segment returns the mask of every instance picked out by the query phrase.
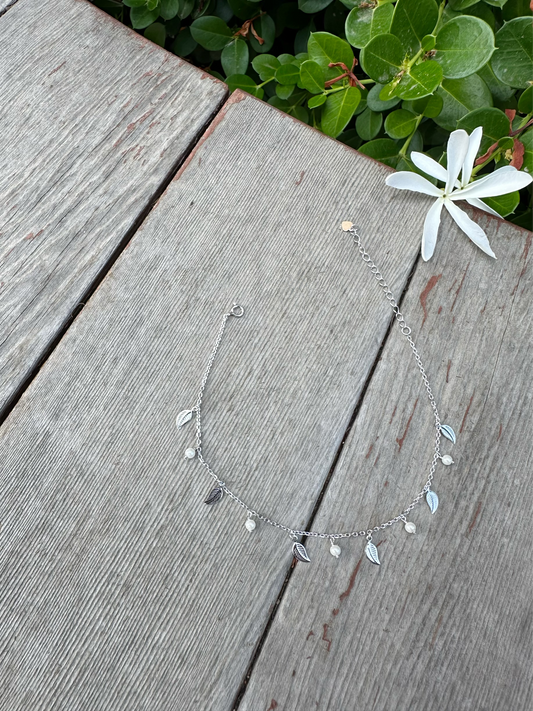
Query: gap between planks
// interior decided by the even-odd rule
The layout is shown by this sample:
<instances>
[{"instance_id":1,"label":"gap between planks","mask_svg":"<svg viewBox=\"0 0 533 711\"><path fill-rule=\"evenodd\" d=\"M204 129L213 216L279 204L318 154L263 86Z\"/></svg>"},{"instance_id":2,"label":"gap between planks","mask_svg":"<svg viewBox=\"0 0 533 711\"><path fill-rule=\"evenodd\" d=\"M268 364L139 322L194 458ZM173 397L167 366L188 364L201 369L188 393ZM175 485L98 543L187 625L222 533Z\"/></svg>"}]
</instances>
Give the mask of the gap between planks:
<instances>
[{"instance_id":1,"label":"gap between planks","mask_svg":"<svg viewBox=\"0 0 533 711\"><path fill-rule=\"evenodd\" d=\"M390 318L389 324L358 398L355 404L348 424L332 462L331 466L306 525L304 530L311 530L325 495L350 432L355 423L365 398L367 392L385 347L389 339L396 321L393 312ZM292 577L296 561L293 559L285 577L262 634L257 644L252 657L231 707L231 711L238 711L245 694L249 679L250 679L276 616L277 611ZM413 264L398 302L400 310L420 260L420 252ZM304 536L301 541L305 544L308 537Z\"/></svg>"}]
</instances>

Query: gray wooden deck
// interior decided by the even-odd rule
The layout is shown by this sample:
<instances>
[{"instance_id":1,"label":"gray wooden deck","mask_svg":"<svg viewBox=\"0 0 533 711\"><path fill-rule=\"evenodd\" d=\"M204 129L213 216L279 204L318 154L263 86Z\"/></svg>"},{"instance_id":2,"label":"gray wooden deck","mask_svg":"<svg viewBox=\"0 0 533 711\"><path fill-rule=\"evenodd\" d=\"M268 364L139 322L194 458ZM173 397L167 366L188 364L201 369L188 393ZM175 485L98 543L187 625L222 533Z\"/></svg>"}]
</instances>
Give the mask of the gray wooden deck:
<instances>
[{"instance_id":1,"label":"gray wooden deck","mask_svg":"<svg viewBox=\"0 0 533 711\"><path fill-rule=\"evenodd\" d=\"M533 271L529 255L532 233L477 212L500 259L486 259L446 217L433 261L419 260L419 236L430 199L384 187L388 169L240 91L226 100L226 87L119 25L82 0L19 0L0 17L0 78L7 101L0 151L1 314L0 389L5 416L0 439L0 711L233 711L481 711L530 709L532 698L532 498L528 483L532 462L530 367ZM422 354L442 416L458 432L454 467L438 467L434 483L441 505L433 517L424 502L411 515L418 528L415 537L396 526L377 536L382 566L367 562L360 539L343 543L339 561L329 554L329 541L307 541L311 565L293 564L288 535L259 523L253 535L244 530L244 512L227 498L212 510L202 503L211 482L197 462L182 458L193 431L176 432L174 416L194 401L221 315L235 299L247 308L245 319L230 321L204 398L204 455L232 488L259 510L293 527L365 529L399 512L423 486L432 451L432 414L407 344L391 323L389 306L339 225L345 218L355 222L401 304ZM75 19L69 36L59 31L66 12ZM24 37L13 31L21 22L30 29Z\"/></svg>"}]
</instances>

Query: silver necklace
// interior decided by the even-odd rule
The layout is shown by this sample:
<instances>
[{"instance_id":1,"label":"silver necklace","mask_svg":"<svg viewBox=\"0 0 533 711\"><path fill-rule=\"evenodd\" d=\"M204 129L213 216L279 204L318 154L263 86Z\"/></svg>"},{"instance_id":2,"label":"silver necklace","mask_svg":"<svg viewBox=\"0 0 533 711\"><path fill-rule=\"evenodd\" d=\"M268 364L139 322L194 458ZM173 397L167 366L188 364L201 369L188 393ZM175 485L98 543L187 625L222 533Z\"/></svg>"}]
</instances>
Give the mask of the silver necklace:
<instances>
[{"instance_id":1,"label":"silver necklace","mask_svg":"<svg viewBox=\"0 0 533 711\"><path fill-rule=\"evenodd\" d=\"M342 222L342 229L351 234L360 255L376 279L392 309L401 332L408 341L422 378L433 413L435 425L435 446L431 464L426 482L423 488L402 512L385 522L367 529L347 532L322 532L299 530L276 521L249 506L227 486L225 482L218 477L204 458L202 448L201 408L205 387L229 318L233 317L239 319L244 316L244 308L236 303L223 316L207 366L203 376L194 407L181 411L175 419L179 430L196 415L196 445L185 450L185 457L190 460L197 459L217 484L210 492L205 500L205 504L212 506L221 500L225 495L247 511L247 518L244 525L250 533L255 530L257 520L286 532L292 540L292 551L295 558L303 562L311 562L306 549L301 541L302 537L330 540L330 552L336 559L341 555L341 549L338 543L341 539L362 537L366 539L365 554L370 561L379 566L380 562L377 548L372 539L374 534L400 521L404 523L405 530L414 535L417 526L406 518L424 497L432 514L436 512L439 502L437 494L431 487L438 460L446 466L453 464L451 455L441 455L440 448L441 434L455 444L456 437L452 427L441 423L435 399L419 353L411 336L411 332L388 286L378 268L367 253L355 228L351 222Z\"/></svg>"}]
</instances>

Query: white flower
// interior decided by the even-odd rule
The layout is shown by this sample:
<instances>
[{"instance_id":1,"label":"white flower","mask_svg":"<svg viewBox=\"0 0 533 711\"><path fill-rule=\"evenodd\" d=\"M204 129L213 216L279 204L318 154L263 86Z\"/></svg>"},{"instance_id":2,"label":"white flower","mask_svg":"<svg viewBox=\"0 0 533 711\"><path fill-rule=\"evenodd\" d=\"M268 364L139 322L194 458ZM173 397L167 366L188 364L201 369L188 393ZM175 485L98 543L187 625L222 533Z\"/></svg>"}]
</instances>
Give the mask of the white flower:
<instances>
[{"instance_id":1,"label":"white flower","mask_svg":"<svg viewBox=\"0 0 533 711\"><path fill-rule=\"evenodd\" d=\"M441 212L444 205L457 224L480 249L495 258L485 233L481 227L456 205L456 200L466 200L469 204L499 217L501 216L479 198L499 196L523 188L533 181L532 176L511 166L505 166L471 183L472 170L482 137L482 127L478 127L469 135L462 129L451 132L447 146L447 169L428 156L417 152L411 152L411 160L420 170L444 183L444 188L438 188L422 176L414 172L400 171L389 176L386 180L387 185L400 189L407 189L436 197L437 199L426 215L422 240L422 256L425 261L429 260L434 252L440 221ZM462 171L460 181L458 175Z\"/></svg>"}]
</instances>

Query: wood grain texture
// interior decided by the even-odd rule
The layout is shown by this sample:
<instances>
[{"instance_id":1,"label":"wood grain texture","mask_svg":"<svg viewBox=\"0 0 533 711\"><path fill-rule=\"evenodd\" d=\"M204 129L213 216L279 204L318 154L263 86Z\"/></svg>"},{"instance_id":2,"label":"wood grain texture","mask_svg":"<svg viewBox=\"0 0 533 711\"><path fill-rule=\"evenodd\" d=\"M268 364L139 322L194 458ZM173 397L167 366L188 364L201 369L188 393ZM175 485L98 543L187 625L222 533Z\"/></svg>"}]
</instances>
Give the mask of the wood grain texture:
<instances>
[{"instance_id":1,"label":"wood grain texture","mask_svg":"<svg viewBox=\"0 0 533 711\"><path fill-rule=\"evenodd\" d=\"M202 503L213 483L197 461L184 460L183 449L194 444L192 422L178 433L174 423L177 412L193 405L223 312L237 299L246 309L246 318L230 321L203 400L204 456L229 486L254 508L297 528L307 522L388 326L389 312L374 283L354 259L354 247L340 228L341 219L355 217L369 228L368 247L378 251L393 288L400 293L418 253L419 241L410 226L421 227L429 201L422 196L395 195L383 187L389 169L330 139L242 92L234 93L140 229L7 419L0 446L1 598L0 708L45 710L229 709L293 560L289 535L260 523L252 535L244 528L245 512L227 498L211 509Z\"/></svg>"},{"instance_id":2,"label":"wood grain texture","mask_svg":"<svg viewBox=\"0 0 533 711\"><path fill-rule=\"evenodd\" d=\"M498 256L496 262L481 254L446 216L433 262L419 263L402 308L419 348L444 422L451 425L459 436L455 446L443 439L442 452L453 454L455 466L438 465L433 486L441 501L434 516L423 499L408 518L418 526L415 536L407 533L400 522L375 535L382 566L375 566L364 557L364 538L340 543L343 552L337 561L328 553L329 543L311 541L306 545L314 567L296 566L238 711L274 708L283 711L306 709L345 711L492 711L503 707L523 711L532 707L532 602L533 568L530 475L533 457L531 426L533 416L530 359L533 322L530 305L532 288L531 233L475 211L476 219L483 225ZM422 381L408 345L395 327L390 335L317 516L315 528L352 531L376 526L400 513L424 487L433 451L433 418Z\"/></svg>"},{"instance_id":3,"label":"wood grain texture","mask_svg":"<svg viewBox=\"0 0 533 711\"><path fill-rule=\"evenodd\" d=\"M0 412L35 367L114 252L189 149L227 94L225 85L132 32L84 0L20 0L0 19L0 87L3 109L0 142Z\"/></svg>"},{"instance_id":4,"label":"wood grain texture","mask_svg":"<svg viewBox=\"0 0 533 711\"><path fill-rule=\"evenodd\" d=\"M7 10L17 2L17 0L0 0L0 16L4 14Z\"/></svg>"}]
</instances>

